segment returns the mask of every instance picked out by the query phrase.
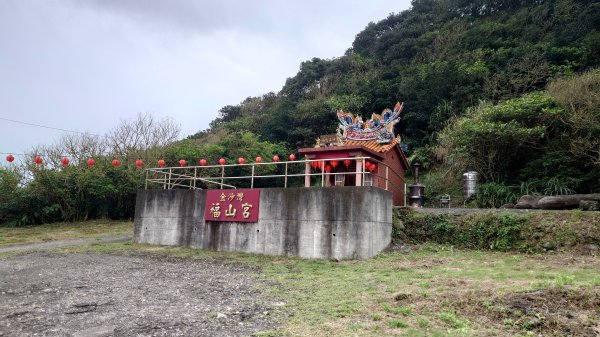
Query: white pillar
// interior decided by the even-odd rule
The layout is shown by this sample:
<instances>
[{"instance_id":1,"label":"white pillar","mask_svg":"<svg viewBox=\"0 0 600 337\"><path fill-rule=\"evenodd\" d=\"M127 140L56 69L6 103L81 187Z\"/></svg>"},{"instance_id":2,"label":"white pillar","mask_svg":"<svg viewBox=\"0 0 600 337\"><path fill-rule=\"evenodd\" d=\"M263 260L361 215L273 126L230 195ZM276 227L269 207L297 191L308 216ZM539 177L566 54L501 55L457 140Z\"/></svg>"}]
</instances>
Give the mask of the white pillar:
<instances>
[{"instance_id":1,"label":"white pillar","mask_svg":"<svg viewBox=\"0 0 600 337\"><path fill-rule=\"evenodd\" d=\"M362 186L362 171L363 163L364 159L358 159L360 160L356 160L356 173L355 186Z\"/></svg>"},{"instance_id":2,"label":"white pillar","mask_svg":"<svg viewBox=\"0 0 600 337\"><path fill-rule=\"evenodd\" d=\"M311 185L311 178L309 174L311 173L311 167L309 162L305 162L305 187L310 187Z\"/></svg>"}]
</instances>

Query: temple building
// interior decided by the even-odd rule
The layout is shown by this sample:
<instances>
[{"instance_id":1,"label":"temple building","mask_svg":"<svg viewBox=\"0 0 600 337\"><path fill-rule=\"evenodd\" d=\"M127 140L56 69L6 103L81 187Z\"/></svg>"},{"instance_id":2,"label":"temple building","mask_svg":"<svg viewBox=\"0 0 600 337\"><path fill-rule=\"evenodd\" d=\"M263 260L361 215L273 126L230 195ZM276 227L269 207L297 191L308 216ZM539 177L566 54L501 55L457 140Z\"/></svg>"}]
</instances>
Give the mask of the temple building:
<instances>
[{"instance_id":1,"label":"temple building","mask_svg":"<svg viewBox=\"0 0 600 337\"><path fill-rule=\"evenodd\" d=\"M400 146L400 139L394 135L394 125L399 122L403 104L397 103L393 110L387 108L380 114L373 113L370 119L365 120L359 115L355 115L340 110L336 113L340 124L336 134L322 136L318 138L314 147L300 149L299 153L304 155L308 159L316 161L306 163L305 187L310 187L312 182L310 173L316 172L325 175L324 186L374 186L393 192L393 205L398 206L406 205L404 172L409 169L409 163Z\"/></svg>"}]
</instances>

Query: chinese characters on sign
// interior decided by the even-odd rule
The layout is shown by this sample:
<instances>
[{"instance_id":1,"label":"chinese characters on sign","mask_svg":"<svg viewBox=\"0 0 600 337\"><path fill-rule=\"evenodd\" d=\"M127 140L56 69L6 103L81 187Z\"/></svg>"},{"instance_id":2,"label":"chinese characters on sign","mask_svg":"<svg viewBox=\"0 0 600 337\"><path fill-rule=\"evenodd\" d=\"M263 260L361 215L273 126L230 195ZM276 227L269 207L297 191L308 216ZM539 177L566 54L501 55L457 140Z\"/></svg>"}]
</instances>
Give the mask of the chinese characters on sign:
<instances>
[{"instance_id":1,"label":"chinese characters on sign","mask_svg":"<svg viewBox=\"0 0 600 337\"><path fill-rule=\"evenodd\" d=\"M252 222L257 222L259 205L260 193L260 189L236 189L234 190L207 190L207 194L205 212L205 219L209 221Z\"/></svg>"}]
</instances>

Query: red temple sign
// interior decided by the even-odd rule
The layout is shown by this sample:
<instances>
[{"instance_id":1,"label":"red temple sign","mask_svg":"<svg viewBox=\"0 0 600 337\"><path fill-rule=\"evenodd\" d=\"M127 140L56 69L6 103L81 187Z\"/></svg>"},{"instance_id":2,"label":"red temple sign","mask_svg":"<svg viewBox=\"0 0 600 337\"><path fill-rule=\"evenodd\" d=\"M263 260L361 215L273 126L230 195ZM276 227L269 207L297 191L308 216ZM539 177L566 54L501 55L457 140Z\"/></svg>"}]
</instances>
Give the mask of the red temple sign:
<instances>
[{"instance_id":1,"label":"red temple sign","mask_svg":"<svg viewBox=\"0 0 600 337\"><path fill-rule=\"evenodd\" d=\"M260 191L259 189L230 189L228 190L207 190L205 210L205 220L208 221L247 222L258 222Z\"/></svg>"}]
</instances>

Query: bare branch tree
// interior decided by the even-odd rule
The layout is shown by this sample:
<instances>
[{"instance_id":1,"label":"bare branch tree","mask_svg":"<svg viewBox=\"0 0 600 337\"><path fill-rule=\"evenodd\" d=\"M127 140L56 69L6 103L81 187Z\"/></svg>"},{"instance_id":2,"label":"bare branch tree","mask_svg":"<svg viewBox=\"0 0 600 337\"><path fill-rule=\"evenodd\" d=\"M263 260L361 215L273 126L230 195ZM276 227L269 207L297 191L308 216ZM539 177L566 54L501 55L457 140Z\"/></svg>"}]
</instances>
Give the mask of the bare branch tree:
<instances>
[{"instance_id":1,"label":"bare branch tree","mask_svg":"<svg viewBox=\"0 0 600 337\"><path fill-rule=\"evenodd\" d=\"M51 168L58 168L62 165L60 160L64 157L68 157L71 165L77 165L85 161L90 158L97 158L105 155L107 148L107 144L105 138L96 135L84 134L67 133L62 135L58 141L51 145L40 145L33 148L30 152L30 156L31 160L26 160L27 166L34 165L32 162L34 157L38 155L42 157L44 161L43 166Z\"/></svg>"},{"instance_id":2,"label":"bare branch tree","mask_svg":"<svg viewBox=\"0 0 600 337\"><path fill-rule=\"evenodd\" d=\"M160 120L156 120L153 116L147 113L143 114L140 113L134 120L121 120L119 125L112 129L107 135L107 139L111 154L116 157L120 157L130 161L138 159L146 160L155 159L162 154L166 145L178 140L181 127L170 118L164 118Z\"/></svg>"}]
</instances>

